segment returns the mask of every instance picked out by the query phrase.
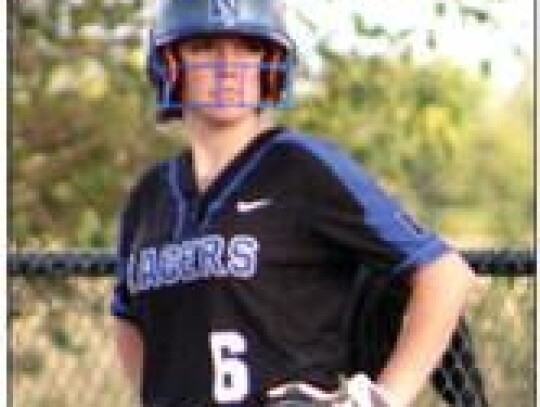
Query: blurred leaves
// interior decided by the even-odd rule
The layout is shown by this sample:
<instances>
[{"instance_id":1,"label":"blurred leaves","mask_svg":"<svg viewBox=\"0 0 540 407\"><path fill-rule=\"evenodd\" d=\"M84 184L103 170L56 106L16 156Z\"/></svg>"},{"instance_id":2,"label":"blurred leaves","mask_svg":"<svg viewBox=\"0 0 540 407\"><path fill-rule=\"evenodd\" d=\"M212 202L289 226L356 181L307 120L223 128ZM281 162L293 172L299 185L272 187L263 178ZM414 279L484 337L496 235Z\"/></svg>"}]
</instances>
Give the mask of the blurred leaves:
<instances>
[{"instance_id":1,"label":"blurred leaves","mask_svg":"<svg viewBox=\"0 0 540 407\"><path fill-rule=\"evenodd\" d=\"M136 21L140 12L141 2L83 1L66 3L38 0L14 6L14 25L18 34L13 59L13 100L12 153L14 158L12 176L12 241L22 246L106 246L112 243L115 227L115 214L135 175L158 156L167 152L179 144L177 137L157 132L154 125L153 94L144 78L139 37L126 37L119 40L111 36L118 26ZM70 32L81 34L62 38L54 27L59 24L59 13L63 12L62 4L70 9ZM95 23L103 28L90 37L85 34Z\"/></svg>"},{"instance_id":2,"label":"blurred leaves","mask_svg":"<svg viewBox=\"0 0 540 407\"><path fill-rule=\"evenodd\" d=\"M534 352L535 343L534 338L535 301L534 294L534 283L532 279L514 279L510 287L504 279L484 281L483 294L477 306L472 309L471 317L474 321L475 343L480 352L480 363L485 373L484 379L494 405L524 407L534 406L534 396L530 389L535 389Z\"/></svg>"},{"instance_id":3,"label":"blurred leaves","mask_svg":"<svg viewBox=\"0 0 540 407\"><path fill-rule=\"evenodd\" d=\"M62 277L63 282L76 289L76 294L56 291L52 280L41 275L26 278L18 277L13 279L19 294L17 299L13 301L24 312L10 321L11 348L10 353L11 369L10 392L19 407L41 406L46 407L132 406L136 404L122 375L116 356L113 320L107 316L112 280L104 278Z\"/></svg>"},{"instance_id":4,"label":"blurred leaves","mask_svg":"<svg viewBox=\"0 0 540 407\"><path fill-rule=\"evenodd\" d=\"M369 26L365 23L363 16L360 14L355 14L353 17L356 33L359 37L366 36L372 38L376 38L381 37L388 34L387 30L383 26L379 25Z\"/></svg>"},{"instance_id":5,"label":"blurred leaves","mask_svg":"<svg viewBox=\"0 0 540 407\"><path fill-rule=\"evenodd\" d=\"M491 17L488 11L484 9L478 7L462 4L461 3L459 8L460 12L463 17L471 17L475 19L479 23L485 23L490 21Z\"/></svg>"},{"instance_id":6,"label":"blurred leaves","mask_svg":"<svg viewBox=\"0 0 540 407\"><path fill-rule=\"evenodd\" d=\"M437 2L435 5L434 11L437 16L442 17L446 14L447 10L446 5L444 2Z\"/></svg>"}]
</instances>

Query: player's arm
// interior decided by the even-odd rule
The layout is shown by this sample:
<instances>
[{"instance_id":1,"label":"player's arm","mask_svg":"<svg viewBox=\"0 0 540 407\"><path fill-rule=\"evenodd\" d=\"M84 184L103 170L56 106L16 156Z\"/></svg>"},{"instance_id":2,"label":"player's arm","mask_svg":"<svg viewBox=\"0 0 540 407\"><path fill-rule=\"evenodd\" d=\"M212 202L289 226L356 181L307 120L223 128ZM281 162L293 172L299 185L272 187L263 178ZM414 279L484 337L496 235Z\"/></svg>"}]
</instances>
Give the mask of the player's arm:
<instances>
[{"instance_id":1,"label":"player's arm","mask_svg":"<svg viewBox=\"0 0 540 407\"><path fill-rule=\"evenodd\" d=\"M402 210L398 202L383 191L366 171L346 154L339 150L318 145L314 153L321 164L316 177L317 183L308 184L311 189L305 194L311 198L305 212L307 226L314 234L323 237L367 267L374 273L387 273L392 276L409 275L412 280L412 294L406 310L407 317L397 342L386 365L375 384L361 371L343 381L341 395L363 406L403 407L409 404L424 385L445 350L458 319L473 279L473 272L460 256L454 252L449 244L416 222ZM336 406L340 403L332 398L329 405Z\"/></svg>"},{"instance_id":2,"label":"player's arm","mask_svg":"<svg viewBox=\"0 0 540 407\"><path fill-rule=\"evenodd\" d=\"M121 213L118 231L116 280L113 289L111 303L111 313L113 317L115 342L119 362L136 393L138 395L142 379L143 341L138 318L131 295L128 289L127 274L131 253L131 248L137 211L136 211L140 188L135 188L131 193L127 202Z\"/></svg>"},{"instance_id":3,"label":"player's arm","mask_svg":"<svg viewBox=\"0 0 540 407\"><path fill-rule=\"evenodd\" d=\"M374 384L364 373L358 372L344 381L340 389L334 393L327 393L306 383L290 383L270 390L271 401L268 405L274 407L281 407L294 400L300 406L325 406L332 407L346 405L356 405L370 407L402 407L409 406L425 383L444 352L461 313L469 290L474 280L474 273L456 252L448 252L429 264L418 267L412 278L412 295L407 307L405 320L396 345L385 367Z\"/></svg>"},{"instance_id":4,"label":"player's arm","mask_svg":"<svg viewBox=\"0 0 540 407\"><path fill-rule=\"evenodd\" d=\"M395 347L385 367L376 381L385 388L399 400L401 405L409 405L425 383L433 369L437 366L439 360L447 346L462 310L468 293L474 281L474 273L461 256L453 251L443 255L430 264L418 267L412 277L412 294L406 309L405 320Z\"/></svg>"},{"instance_id":5,"label":"player's arm","mask_svg":"<svg viewBox=\"0 0 540 407\"><path fill-rule=\"evenodd\" d=\"M141 383L144 344L139 325L139 320L134 309L133 302L126 285L126 262L119 256L119 266L117 272L117 280L114 288L111 305L111 312L113 316L115 338L118 357L121 365L128 379L138 395Z\"/></svg>"},{"instance_id":6,"label":"player's arm","mask_svg":"<svg viewBox=\"0 0 540 407\"><path fill-rule=\"evenodd\" d=\"M119 359L127 378L131 382L135 390L140 388L142 373L143 351L143 342L138 328L130 322L121 318L114 318L116 346Z\"/></svg>"}]
</instances>

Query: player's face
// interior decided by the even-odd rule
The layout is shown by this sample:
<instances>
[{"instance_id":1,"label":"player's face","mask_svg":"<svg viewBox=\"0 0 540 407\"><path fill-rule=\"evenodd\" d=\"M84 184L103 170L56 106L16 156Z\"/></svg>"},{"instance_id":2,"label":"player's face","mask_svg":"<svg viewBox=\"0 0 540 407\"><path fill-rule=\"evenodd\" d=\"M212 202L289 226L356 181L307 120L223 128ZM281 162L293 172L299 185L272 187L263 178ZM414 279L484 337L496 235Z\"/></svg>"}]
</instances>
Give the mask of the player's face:
<instances>
[{"instance_id":1,"label":"player's face","mask_svg":"<svg viewBox=\"0 0 540 407\"><path fill-rule=\"evenodd\" d=\"M260 101L260 64L263 58L264 52L263 46L259 41L237 37L231 37L221 38L209 37L188 40L180 45L180 52L181 58L186 67L184 75L185 84L183 98L187 110L192 109L207 119L224 123L238 120L254 113L254 108Z\"/></svg>"}]
</instances>

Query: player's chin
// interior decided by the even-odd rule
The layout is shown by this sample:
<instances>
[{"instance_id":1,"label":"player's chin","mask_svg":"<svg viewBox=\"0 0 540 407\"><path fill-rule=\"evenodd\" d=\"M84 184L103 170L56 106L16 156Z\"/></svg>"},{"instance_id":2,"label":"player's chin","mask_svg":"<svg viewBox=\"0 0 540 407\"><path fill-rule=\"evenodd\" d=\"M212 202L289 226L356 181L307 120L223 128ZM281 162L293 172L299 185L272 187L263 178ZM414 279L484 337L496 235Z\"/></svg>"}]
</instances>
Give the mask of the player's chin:
<instances>
[{"instance_id":1,"label":"player's chin","mask_svg":"<svg viewBox=\"0 0 540 407\"><path fill-rule=\"evenodd\" d=\"M254 103L250 104L235 102L236 103L222 104L218 104L214 106L207 106L199 108L199 114L202 116L208 121L221 125L232 125L252 116L256 109Z\"/></svg>"}]
</instances>

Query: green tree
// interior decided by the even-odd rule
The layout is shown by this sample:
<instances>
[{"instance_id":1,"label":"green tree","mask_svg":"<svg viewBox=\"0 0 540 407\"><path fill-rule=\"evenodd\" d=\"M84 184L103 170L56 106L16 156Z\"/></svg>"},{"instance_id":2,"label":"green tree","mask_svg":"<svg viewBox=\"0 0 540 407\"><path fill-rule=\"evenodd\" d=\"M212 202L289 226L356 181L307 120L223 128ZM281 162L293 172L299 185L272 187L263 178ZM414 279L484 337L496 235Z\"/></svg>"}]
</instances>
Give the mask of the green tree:
<instances>
[{"instance_id":1,"label":"green tree","mask_svg":"<svg viewBox=\"0 0 540 407\"><path fill-rule=\"evenodd\" d=\"M12 203L11 241L20 246L86 246L103 247L111 244L115 228L115 214L136 173L151 161L171 150L179 142L171 136L156 130L152 101L153 93L145 79L138 32L120 28L137 21L142 2L85 2L37 1L15 3L11 9L14 32L12 111Z\"/></svg>"}]
</instances>

